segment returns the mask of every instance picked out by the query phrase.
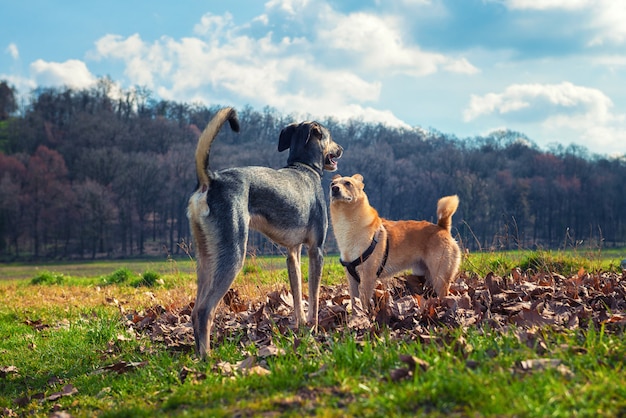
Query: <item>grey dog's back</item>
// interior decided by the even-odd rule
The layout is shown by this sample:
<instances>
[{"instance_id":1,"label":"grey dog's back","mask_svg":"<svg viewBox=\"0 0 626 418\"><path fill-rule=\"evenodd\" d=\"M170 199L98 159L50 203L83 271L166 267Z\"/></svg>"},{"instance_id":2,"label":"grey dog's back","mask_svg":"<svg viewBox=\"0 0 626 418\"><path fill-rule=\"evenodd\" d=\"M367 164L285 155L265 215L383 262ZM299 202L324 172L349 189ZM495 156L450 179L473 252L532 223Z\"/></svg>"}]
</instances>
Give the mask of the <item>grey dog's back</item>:
<instances>
[{"instance_id":1,"label":"grey dog's back","mask_svg":"<svg viewBox=\"0 0 626 418\"><path fill-rule=\"evenodd\" d=\"M232 204L243 204L250 215L250 226L267 235L279 244L285 246L290 244L290 236L301 235L304 220L311 219L306 225L307 229L313 228L311 239L315 239L325 233L318 220L323 217L325 211L323 190L319 180L306 169L287 167L279 170L258 166L230 168L211 173L211 185L207 194L207 201L210 211L221 212L220 217L231 211ZM279 224L281 229L276 229Z\"/></svg>"}]
</instances>

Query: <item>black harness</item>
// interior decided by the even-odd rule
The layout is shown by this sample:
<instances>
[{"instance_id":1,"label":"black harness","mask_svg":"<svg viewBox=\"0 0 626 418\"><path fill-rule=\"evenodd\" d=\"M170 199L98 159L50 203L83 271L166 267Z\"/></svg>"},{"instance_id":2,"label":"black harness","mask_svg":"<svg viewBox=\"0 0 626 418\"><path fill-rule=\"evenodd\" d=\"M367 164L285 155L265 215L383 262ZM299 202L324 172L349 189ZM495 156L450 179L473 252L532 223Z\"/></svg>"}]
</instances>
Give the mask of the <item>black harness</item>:
<instances>
[{"instance_id":1,"label":"black harness","mask_svg":"<svg viewBox=\"0 0 626 418\"><path fill-rule=\"evenodd\" d=\"M356 259L351 262L346 262L340 258L340 262L348 271L353 278L360 284L361 280L356 268L358 266L364 262L370 257L374 250L378 242L377 238L375 233L370 245L359 258ZM386 264L388 258L389 248L389 238L387 234L385 252L383 258L379 267L377 271L376 277L380 277L381 274Z\"/></svg>"}]
</instances>

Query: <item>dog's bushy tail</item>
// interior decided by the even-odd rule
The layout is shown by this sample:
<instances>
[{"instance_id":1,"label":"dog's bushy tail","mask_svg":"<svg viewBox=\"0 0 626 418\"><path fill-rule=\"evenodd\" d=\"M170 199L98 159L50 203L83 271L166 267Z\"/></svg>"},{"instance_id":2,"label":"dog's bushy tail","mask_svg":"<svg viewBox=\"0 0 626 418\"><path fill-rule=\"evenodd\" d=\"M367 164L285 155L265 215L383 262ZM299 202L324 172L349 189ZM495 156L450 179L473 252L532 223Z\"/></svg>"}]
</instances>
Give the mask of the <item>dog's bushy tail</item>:
<instances>
[{"instance_id":1,"label":"dog's bushy tail","mask_svg":"<svg viewBox=\"0 0 626 418\"><path fill-rule=\"evenodd\" d=\"M227 107L219 110L206 127L199 138L195 154L195 160L198 183L198 187L203 191L207 190L210 182L208 171L209 157L211 145L218 133L224 123L228 120L231 128L234 132L239 132L239 124L236 112L232 107Z\"/></svg>"},{"instance_id":2,"label":"dog's bushy tail","mask_svg":"<svg viewBox=\"0 0 626 418\"><path fill-rule=\"evenodd\" d=\"M458 207L459 203L459 199L457 195L443 197L438 201L437 208L437 214L438 220L437 224L442 228L451 231L452 219L453 214L455 213Z\"/></svg>"}]
</instances>

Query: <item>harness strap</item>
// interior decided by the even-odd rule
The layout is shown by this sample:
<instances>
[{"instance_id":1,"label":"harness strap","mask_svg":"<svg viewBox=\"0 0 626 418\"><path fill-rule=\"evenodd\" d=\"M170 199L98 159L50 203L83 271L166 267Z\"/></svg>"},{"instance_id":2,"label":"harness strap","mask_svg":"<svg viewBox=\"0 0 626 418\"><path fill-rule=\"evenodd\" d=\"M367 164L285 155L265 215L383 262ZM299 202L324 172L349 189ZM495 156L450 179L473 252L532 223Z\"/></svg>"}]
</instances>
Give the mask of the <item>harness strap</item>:
<instances>
[{"instance_id":1,"label":"harness strap","mask_svg":"<svg viewBox=\"0 0 626 418\"><path fill-rule=\"evenodd\" d=\"M378 270L377 271L377 279L381 275L383 271L387 261L389 253L389 246L390 248L389 241L389 237L387 233L386 244L386 246L384 255Z\"/></svg>"},{"instance_id":2,"label":"harness strap","mask_svg":"<svg viewBox=\"0 0 626 418\"><path fill-rule=\"evenodd\" d=\"M376 238L378 234L374 234L374 236L370 245L364 252L361 256L351 262L346 262L340 258L340 262L348 271L351 276L360 284L361 280L356 268L358 266L364 262L370 257L374 250L378 242ZM381 275L387 261L389 252L389 238L387 234L385 253L379 267L377 271L377 278Z\"/></svg>"}]
</instances>

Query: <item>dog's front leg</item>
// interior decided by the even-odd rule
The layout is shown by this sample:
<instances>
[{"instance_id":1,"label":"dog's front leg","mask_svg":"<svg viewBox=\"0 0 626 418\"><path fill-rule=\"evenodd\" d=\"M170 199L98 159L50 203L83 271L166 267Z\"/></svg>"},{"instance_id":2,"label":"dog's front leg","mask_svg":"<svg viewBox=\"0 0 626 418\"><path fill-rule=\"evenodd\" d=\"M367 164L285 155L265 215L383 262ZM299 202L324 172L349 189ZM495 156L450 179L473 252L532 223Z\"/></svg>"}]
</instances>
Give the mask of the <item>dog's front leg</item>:
<instances>
[{"instance_id":1,"label":"dog's front leg","mask_svg":"<svg viewBox=\"0 0 626 418\"><path fill-rule=\"evenodd\" d=\"M302 304L302 281L301 274L300 257L302 246L300 245L288 249L287 265L290 284L294 302L294 313L297 327L304 325L304 310Z\"/></svg>"},{"instance_id":2,"label":"dog's front leg","mask_svg":"<svg viewBox=\"0 0 626 418\"><path fill-rule=\"evenodd\" d=\"M364 270L362 275L361 282L359 289L359 294L362 306L366 313L368 313L370 316L374 314L374 305L372 299L374 293L376 281L373 274L370 271Z\"/></svg>"},{"instance_id":3,"label":"dog's front leg","mask_svg":"<svg viewBox=\"0 0 626 418\"><path fill-rule=\"evenodd\" d=\"M349 291L352 309L352 314L357 315L357 308L356 304L359 297L359 282L350 275L346 268L346 274L348 278L349 284ZM362 304L361 307L362 310Z\"/></svg>"},{"instance_id":4,"label":"dog's front leg","mask_svg":"<svg viewBox=\"0 0 626 418\"><path fill-rule=\"evenodd\" d=\"M321 247L310 246L308 251L309 259L309 275L308 279L309 283L309 307L307 319L307 323L315 329L318 323L319 296L323 265L323 252Z\"/></svg>"}]
</instances>

